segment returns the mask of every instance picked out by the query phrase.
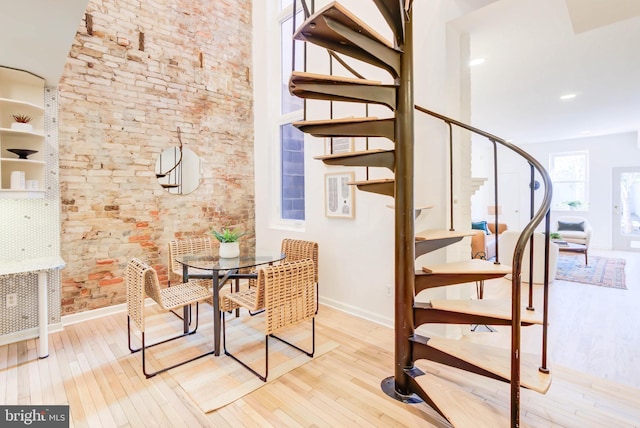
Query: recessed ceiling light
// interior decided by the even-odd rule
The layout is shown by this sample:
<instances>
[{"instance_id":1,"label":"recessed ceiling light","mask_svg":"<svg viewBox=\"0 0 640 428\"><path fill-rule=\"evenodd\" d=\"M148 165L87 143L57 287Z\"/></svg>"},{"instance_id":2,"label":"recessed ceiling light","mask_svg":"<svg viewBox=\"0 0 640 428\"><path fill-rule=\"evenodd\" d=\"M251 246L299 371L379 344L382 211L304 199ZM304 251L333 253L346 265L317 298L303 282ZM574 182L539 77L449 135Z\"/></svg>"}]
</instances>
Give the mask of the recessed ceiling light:
<instances>
[{"instance_id":1,"label":"recessed ceiling light","mask_svg":"<svg viewBox=\"0 0 640 428\"><path fill-rule=\"evenodd\" d=\"M569 93L571 94L567 94L560 96L561 101L562 100L569 100L574 98L578 95L574 93Z\"/></svg>"},{"instance_id":2,"label":"recessed ceiling light","mask_svg":"<svg viewBox=\"0 0 640 428\"><path fill-rule=\"evenodd\" d=\"M484 58L477 58L475 59L474 59L469 62L469 66L474 66L482 64L486 61L485 60Z\"/></svg>"}]
</instances>

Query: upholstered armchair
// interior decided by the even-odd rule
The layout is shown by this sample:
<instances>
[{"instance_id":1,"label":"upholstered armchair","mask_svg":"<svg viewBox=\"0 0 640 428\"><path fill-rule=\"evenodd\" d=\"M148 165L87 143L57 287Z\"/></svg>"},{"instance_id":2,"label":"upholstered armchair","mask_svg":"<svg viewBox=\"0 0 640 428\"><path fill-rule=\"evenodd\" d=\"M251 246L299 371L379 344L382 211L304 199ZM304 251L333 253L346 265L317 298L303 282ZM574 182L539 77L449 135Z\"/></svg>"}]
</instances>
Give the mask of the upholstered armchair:
<instances>
[{"instance_id":1,"label":"upholstered armchair","mask_svg":"<svg viewBox=\"0 0 640 428\"><path fill-rule=\"evenodd\" d=\"M477 230L471 238L471 258L484 258L488 260L493 259L496 255L496 242L502 233L507 230L507 223L498 223L498 229L495 228L495 223L484 221L480 222L472 222L472 228Z\"/></svg>"},{"instance_id":2,"label":"upholstered armchair","mask_svg":"<svg viewBox=\"0 0 640 428\"><path fill-rule=\"evenodd\" d=\"M584 217L576 216L559 216L554 223L553 221L552 231L560 234L564 241L585 245L588 249L591 239L592 229L588 221Z\"/></svg>"}]
</instances>

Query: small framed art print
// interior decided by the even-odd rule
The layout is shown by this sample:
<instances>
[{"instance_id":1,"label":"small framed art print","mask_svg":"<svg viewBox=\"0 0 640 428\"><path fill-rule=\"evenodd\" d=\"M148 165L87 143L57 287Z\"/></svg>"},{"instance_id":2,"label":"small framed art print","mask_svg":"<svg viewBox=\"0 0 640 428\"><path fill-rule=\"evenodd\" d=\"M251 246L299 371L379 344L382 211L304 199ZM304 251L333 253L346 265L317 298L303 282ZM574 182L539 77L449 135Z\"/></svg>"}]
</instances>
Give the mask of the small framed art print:
<instances>
[{"instance_id":1,"label":"small framed art print","mask_svg":"<svg viewBox=\"0 0 640 428\"><path fill-rule=\"evenodd\" d=\"M325 214L327 217L340 218L354 218L355 214L355 190L353 185L347 184L354 181L354 172L343 172L341 173L325 173Z\"/></svg>"}]
</instances>

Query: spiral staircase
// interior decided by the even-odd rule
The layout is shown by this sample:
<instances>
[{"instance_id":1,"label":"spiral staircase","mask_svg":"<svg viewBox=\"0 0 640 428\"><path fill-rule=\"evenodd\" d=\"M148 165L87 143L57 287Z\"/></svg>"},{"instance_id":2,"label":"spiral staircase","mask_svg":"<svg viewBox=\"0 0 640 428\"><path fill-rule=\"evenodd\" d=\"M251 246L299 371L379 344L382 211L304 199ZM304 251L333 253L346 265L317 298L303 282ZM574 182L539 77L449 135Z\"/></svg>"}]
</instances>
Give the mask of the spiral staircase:
<instances>
[{"instance_id":1,"label":"spiral staircase","mask_svg":"<svg viewBox=\"0 0 640 428\"><path fill-rule=\"evenodd\" d=\"M291 95L309 99L381 105L389 109L391 117L333 118L321 120L307 120L293 124L302 131L317 137L367 137L367 150L316 157L329 165L365 167L367 179L350 183L362 191L372 192L394 198L395 224L395 347L394 375L382 381L382 389L392 398L410 403L423 400L456 427L520 426L520 387L544 393L549 389L551 378L546 360L546 339L548 280L545 286L544 310L535 310L530 299L528 306L522 304L520 274L524 249L535 228L546 216L547 226L552 184L543 167L520 149L497 137L450 118L414 105L413 88L413 35L412 4L411 0L372 0L395 35L393 41L386 40L339 3L335 1L315 13L303 2L306 18L293 35L295 39L325 48L354 74L353 78L293 71L289 83ZM455 230L451 215L451 227L446 230L429 230L416 233L414 229L414 111L419 111L443 121L449 126L458 126L485 137L493 144L507 147L525 158L532 169L541 175L547 190L538 210L524 229L515 250L512 267L485 260L469 260L415 269L415 260L418 256L447 247L470 235L469 230ZM511 326L511 350L505 350L486 345L438 337L426 337L416 333L416 328L428 323L449 324L479 324ZM502 277L512 272L512 299L440 300L418 303L415 296L422 290ZM510 384L511 392L510 412L491 404L460 384L438 375L439 364L465 373L469 372ZM523 355L520 350L520 327L543 324L542 355ZM341 56L354 58L385 70L393 80L392 85L366 79L348 65ZM392 150L369 148L369 137L382 137L395 142ZM368 168L386 168L393 172L393 179L369 179Z\"/></svg>"}]
</instances>

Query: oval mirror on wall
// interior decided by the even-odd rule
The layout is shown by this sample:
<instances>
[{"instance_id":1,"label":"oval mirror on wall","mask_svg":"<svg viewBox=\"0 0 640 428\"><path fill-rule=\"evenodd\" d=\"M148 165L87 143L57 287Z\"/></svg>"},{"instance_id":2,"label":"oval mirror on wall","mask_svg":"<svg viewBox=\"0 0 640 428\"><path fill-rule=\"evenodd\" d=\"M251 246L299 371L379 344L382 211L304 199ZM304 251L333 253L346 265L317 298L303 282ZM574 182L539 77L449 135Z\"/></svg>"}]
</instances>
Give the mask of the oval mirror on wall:
<instances>
[{"instance_id":1,"label":"oval mirror on wall","mask_svg":"<svg viewBox=\"0 0 640 428\"><path fill-rule=\"evenodd\" d=\"M178 136L180 140L180 146L166 149L159 156L156 162L155 171L156 177L160 185L168 192L172 194L187 194L196 190L200 183L200 173L201 169L199 156L191 150L184 147L180 138L180 130L178 127Z\"/></svg>"}]
</instances>

